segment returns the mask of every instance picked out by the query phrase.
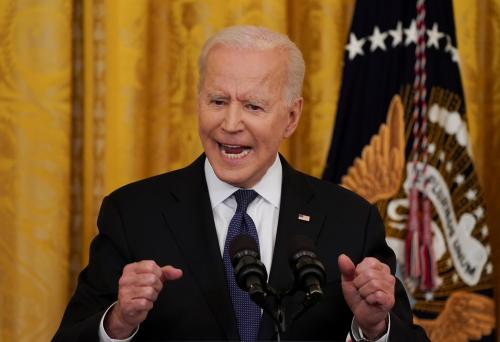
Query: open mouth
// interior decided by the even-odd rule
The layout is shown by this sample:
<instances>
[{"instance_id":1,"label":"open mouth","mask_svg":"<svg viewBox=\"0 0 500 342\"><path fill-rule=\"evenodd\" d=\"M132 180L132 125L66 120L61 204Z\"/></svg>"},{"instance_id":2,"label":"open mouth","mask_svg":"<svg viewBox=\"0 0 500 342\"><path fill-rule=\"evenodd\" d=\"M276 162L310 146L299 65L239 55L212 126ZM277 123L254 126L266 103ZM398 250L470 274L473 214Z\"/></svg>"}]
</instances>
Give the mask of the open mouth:
<instances>
[{"instance_id":1,"label":"open mouth","mask_svg":"<svg viewBox=\"0 0 500 342\"><path fill-rule=\"evenodd\" d=\"M232 159L238 159L243 158L251 152L252 148L248 146L238 145L230 145L226 144L218 143L221 153L226 157Z\"/></svg>"}]
</instances>

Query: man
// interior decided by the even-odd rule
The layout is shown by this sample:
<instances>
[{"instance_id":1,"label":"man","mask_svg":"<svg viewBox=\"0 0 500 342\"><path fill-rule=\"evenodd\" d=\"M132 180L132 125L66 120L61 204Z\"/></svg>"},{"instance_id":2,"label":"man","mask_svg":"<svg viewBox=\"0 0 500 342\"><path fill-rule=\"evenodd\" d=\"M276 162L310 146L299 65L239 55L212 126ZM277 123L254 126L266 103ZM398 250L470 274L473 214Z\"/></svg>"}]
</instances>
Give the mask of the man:
<instances>
[{"instance_id":1,"label":"man","mask_svg":"<svg viewBox=\"0 0 500 342\"><path fill-rule=\"evenodd\" d=\"M376 209L354 194L335 185L323 182L295 171L277 154L280 143L294 132L299 122L303 104L301 93L304 71L304 63L300 51L287 37L261 28L238 25L222 31L206 42L200 57L200 76L198 106L199 132L205 153L186 168L128 185L104 198L98 222L99 234L92 243L89 265L80 275L77 289L68 306L54 341L165 340L270 340L276 338L271 317L249 304L249 297L234 288L234 276L227 262L227 247L233 237L244 230L254 237L259 247L262 261L270 272L269 281L274 288L285 289L292 284L293 276L288 265L287 243L295 235L307 235L314 241L326 268L327 276L323 300L294 322L282 339L301 340L343 340L350 331L355 340L386 341L427 341L422 329L412 325L412 316L402 285L393 277L395 259L384 238L384 228ZM302 294L297 294L286 303L291 313L299 307ZM252 321L257 309L257 321Z\"/></svg>"}]
</instances>

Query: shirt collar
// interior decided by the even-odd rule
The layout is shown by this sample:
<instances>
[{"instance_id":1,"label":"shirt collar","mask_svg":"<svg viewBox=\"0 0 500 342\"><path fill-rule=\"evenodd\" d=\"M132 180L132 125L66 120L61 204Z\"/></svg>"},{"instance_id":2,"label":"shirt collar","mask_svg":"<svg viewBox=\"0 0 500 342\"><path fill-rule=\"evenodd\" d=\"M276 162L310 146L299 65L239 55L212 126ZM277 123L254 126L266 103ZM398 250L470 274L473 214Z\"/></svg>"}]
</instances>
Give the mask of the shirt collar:
<instances>
[{"instance_id":1,"label":"shirt collar","mask_svg":"<svg viewBox=\"0 0 500 342\"><path fill-rule=\"evenodd\" d=\"M274 162L264 175L260 181L252 187L260 196L277 208L279 208L280 204L282 179L282 165L279 156L277 156ZM207 157L204 166L205 176L209 193L212 209L232 195L239 188L220 180L216 175Z\"/></svg>"}]
</instances>

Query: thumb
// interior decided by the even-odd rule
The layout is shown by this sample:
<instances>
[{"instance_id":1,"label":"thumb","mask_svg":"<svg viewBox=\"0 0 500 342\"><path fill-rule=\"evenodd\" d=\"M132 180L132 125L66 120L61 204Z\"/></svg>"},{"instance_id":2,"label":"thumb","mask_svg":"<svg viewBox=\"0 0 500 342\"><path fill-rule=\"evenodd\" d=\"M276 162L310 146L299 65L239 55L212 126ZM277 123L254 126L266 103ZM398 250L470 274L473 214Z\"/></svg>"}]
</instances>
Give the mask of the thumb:
<instances>
[{"instance_id":1,"label":"thumb","mask_svg":"<svg viewBox=\"0 0 500 342\"><path fill-rule=\"evenodd\" d=\"M345 281L353 281L355 276L355 266L351 259L346 255L345 254L341 254L338 259L338 261L339 269L342 275L342 280Z\"/></svg>"},{"instance_id":2,"label":"thumb","mask_svg":"<svg viewBox=\"0 0 500 342\"><path fill-rule=\"evenodd\" d=\"M163 266L161 269L163 275L162 279L163 281L168 280L176 280L182 277L183 273L183 271L182 270L170 265L166 265L168 266Z\"/></svg>"}]
</instances>

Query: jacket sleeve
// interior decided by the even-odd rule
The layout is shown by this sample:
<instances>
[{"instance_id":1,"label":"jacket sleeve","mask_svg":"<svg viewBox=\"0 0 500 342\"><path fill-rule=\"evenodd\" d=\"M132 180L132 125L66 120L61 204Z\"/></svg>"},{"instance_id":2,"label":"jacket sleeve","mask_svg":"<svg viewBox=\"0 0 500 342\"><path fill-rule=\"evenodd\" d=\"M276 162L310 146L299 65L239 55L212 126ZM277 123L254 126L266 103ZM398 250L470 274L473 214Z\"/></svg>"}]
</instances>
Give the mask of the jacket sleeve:
<instances>
[{"instance_id":1,"label":"jacket sleeve","mask_svg":"<svg viewBox=\"0 0 500 342\"><path fill-rule=\"evenodd\" d=\"M132 261L119 209L112 198L108 196L103 201L98 219L98 234L91 243L89 261L89 265L79 274L77 287L66 309L60 325L52 341L58 342L69 341L83 341L87 342L99 341L98 332L100 321L107 308L117 300L118 281L122 273L123 267Z\"/></svg>"}]
</instances>

